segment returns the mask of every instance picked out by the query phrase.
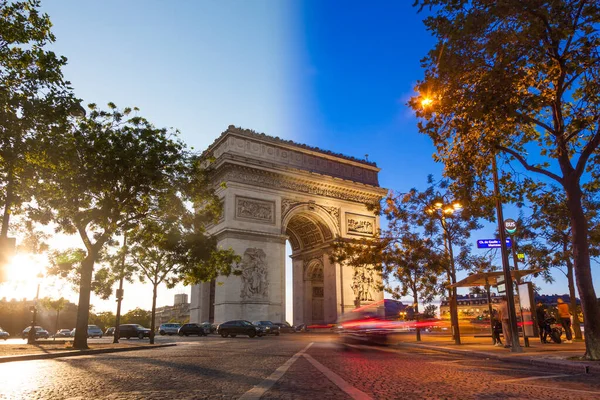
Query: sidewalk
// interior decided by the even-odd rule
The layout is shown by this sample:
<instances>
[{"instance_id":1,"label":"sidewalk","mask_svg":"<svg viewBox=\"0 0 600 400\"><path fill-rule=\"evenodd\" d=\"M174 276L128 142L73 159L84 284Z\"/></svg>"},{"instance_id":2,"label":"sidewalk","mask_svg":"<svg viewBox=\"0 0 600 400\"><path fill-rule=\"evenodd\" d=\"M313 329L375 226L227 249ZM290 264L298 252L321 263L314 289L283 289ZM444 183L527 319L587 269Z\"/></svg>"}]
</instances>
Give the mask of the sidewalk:
<instances>
[{"instance_id":1,"label":"sidewalk","mask_svg":"<svg viewBox=\"0 0 600 400\"><path fill-rule=\"evenodd\" d=\"M408 346L440 351L461 355L496 359L504 361L530 364L571 372L600 374L600 361L592 361L579 359L585 354L585 345L583 341L579 342L555 344L556 343L543 344L536 338L529 338L530 347L524 347L522 337L520 341L523 352L519 353L514 353L509 349L493 346L491 337L478 337L474 335L461 335L461 345L456 345L450 336L426 333L421 335L421 342L416 342L415 333L407 333L395 336L393 340L394 346Z\"/></svg>"},{"instance_id":2,"label":"sidewalk","mask_svg":"<svg viewBox=\"0 0 600 400\"><path fill-rule=\"evenodd\" d=\"M51 340L45 340L39 341L34 345L29 345L24 341L19 341L15 343L8 343L0 345L0 363L16 361L34 360L86 355L150 349L163 347L174 346L174 343L156 345L151 345L146 341L139 342L133 341L127 341L116 344L110 343L88 343L89 350L77 350L70 347L72 342L59 340L55 342Z\"/></svg>"}]
</instances>

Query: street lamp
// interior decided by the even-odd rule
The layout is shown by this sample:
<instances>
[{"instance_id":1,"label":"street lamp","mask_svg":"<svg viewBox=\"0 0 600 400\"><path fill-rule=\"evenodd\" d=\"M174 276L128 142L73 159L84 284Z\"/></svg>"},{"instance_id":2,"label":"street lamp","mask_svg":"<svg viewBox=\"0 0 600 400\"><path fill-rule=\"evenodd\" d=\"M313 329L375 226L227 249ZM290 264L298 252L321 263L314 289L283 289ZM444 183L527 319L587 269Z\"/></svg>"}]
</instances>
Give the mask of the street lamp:
<instances>
[{"instance_id":1,"label":"street lamp","mask_svg":"<svg viewBox=\"0 0 600 400\"><path fill-rule=\"evenodd\" d=\"M431 215L439 216L443 230L444 244L450 263L450 276L451 284L453 285L457 282L456 277L456 272L450 233L446 221L446 216L450 216L455 212L461 209L463 207L457 202L444 202L441 197L435 201L431 207L426 208L426 212ZM461 345L458 316L457 291L456 287L453 286L451 290L450 303L450 309L452 332L454 338L455 344Z\"/></svg>"},{"instance_id":2,"label":"street lamp","mask_svg":"<svg viewBox=\"0 0 600 400\"><path fill-rule=\"evenodd\" d=\"M35 344L36 338L36 332L35 325L36 327L37 309L37 304L39 297L40 286L43 276L40 272L37 276L38 280L36 295L32 309L32 321L30 329L28 333L28 344Z\"/></svg>"}]
</instances>

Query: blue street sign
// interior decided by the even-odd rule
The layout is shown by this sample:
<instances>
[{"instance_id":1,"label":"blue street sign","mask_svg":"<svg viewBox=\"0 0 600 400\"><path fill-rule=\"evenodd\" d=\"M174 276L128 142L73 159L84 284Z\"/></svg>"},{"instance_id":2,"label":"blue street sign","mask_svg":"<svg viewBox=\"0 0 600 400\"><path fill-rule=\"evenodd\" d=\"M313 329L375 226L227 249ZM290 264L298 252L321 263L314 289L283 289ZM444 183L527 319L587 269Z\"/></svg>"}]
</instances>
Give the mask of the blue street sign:
<instances>
[{"instance_id":1,"label":"blue street sign","mask_svg":"<svg viewBox=\"0 0 600 400\"><path fill-rule=\"evenodd\" d=\"M477 240L477 247L480 248L500 248L501 246L501 241L498 239L485 239L481 240ZM510 238L506 238L506 244L507 248L510 248L512 243Z\"/></svg>"}]
</instances>

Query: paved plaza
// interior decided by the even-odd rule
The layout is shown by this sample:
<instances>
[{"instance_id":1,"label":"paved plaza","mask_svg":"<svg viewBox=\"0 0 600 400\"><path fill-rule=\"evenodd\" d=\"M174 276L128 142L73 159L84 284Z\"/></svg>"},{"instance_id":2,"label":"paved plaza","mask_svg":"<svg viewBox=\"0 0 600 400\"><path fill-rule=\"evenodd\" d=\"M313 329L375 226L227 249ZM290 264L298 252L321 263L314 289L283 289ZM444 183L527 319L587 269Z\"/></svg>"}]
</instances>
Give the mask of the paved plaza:
<instances>
[{"instance_id":1,"label":"paved plaza","mask_svg":"<svg viewBox=\"0 0 600 400\"><path fill-rule=\"evenodd\" d=\"M488 399L497 398L530 399L534 398L565 399L600 398L600 380L597 375L571 371L562 371L549 366L519 364L492 358L445 352L441 349L415 346L408 334L402 343L384 347L357 344L343 345L332 334L291 334L278 337L249 338L241 337L224 339L217 336L198 338L160 337L159 344L176 343L176 346L120 353L91 355L45 360L0 363L0 399L155 399L171 398L184 399L250 399L254 398L275 399L424 399ZM476 344L466 344L463 348L475 350ZM429 341L427 346L436 347L436 341Z\"/></svg>"}]
</instances>

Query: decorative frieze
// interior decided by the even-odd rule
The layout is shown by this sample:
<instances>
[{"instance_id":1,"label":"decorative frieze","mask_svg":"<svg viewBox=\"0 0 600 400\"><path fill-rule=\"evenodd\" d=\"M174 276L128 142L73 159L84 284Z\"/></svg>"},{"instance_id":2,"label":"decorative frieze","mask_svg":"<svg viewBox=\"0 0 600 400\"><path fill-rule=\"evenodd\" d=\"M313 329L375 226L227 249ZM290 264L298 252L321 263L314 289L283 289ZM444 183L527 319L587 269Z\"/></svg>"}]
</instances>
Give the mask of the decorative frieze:
<instances>
[{"instance_id":1,"label":"decorative frieze","mask_svg":"<svg viewBox=\"0 0 600 400\"><path fill-rule=\"evenodd\" d=\"M236 196L235 201L235 219L250 220L254 222L273 224L275 223L275 202L258 199Z\"/></svg>"},{"instance_id":2,"label":"decorative frieze","mask_svg":"<svg viewBox=\"0 0 600 400\"><path fill-rule=\"evenodd\" d=\"M376 221L375 217L362 215L351 213L346 213L346 233L349 235L370 236L374 235L375 231Z\"/></svg>"},{"instance_id":3,"label":"decorative frieze","mask_svg":"<svg viewBox=\"0 0 600 400\"><path fill-rule=\"evenodd\" d=\"M377 203L384 196L386 191L380 188L373 188L372 192L354 190L300 179L296 179L275 173L246 167L228 166L221 169L214 180L217 182L236 182L273 189L286 189L308 194L328 197L350 201L365 204Z\"/></svg>"}]
</instances>

